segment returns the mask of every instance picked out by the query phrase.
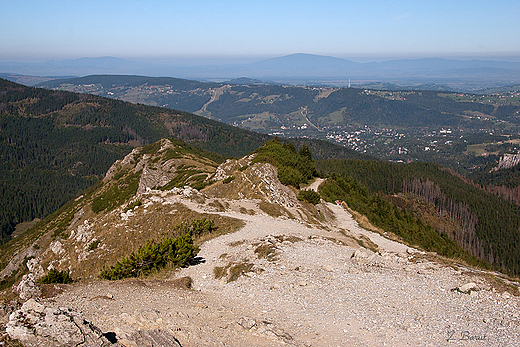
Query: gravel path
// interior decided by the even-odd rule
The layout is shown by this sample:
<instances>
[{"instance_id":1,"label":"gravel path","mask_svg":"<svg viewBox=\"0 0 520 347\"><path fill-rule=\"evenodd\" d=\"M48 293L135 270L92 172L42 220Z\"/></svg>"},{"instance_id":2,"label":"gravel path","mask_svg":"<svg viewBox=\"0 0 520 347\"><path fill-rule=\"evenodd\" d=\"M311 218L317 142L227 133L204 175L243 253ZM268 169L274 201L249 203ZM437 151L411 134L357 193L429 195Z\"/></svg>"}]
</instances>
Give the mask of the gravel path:
<instances>
[{"instance_id":1,"label":"gravel path","mask_svg":"<svg viewBox=\"0 0 520 347\"><path fill-rule=\"evenodd\" d=\"M519 298L502 291L496 291L481 274L466 272L426 260L415 260L415 250L360 228L343 207L327 204L337 218L329 230L313 228L292 220L227 212L222 214L245 220L247 225L237 232L213 239L203 244L199 255L203 260L200 264L176 271L171 280L102 282L70 286L65 292L51 300L53 305L75 308L104 331L113 331L122 343L134 330L160 328L169 331L185 346L369 346L517 346L520 339ZM379 246L378 254L340 242L345 236L337 232L339 228L355 235L363 234ZM193 278L193 290L174 289L172 279L187 276ZM246 270L238 279L228 282L229 272L234 265L247 265ZM472 281L478 290L465 294L454 289ZM215 279L215 267L229 271L221 278Z\"/></svg>"}]
</instances>

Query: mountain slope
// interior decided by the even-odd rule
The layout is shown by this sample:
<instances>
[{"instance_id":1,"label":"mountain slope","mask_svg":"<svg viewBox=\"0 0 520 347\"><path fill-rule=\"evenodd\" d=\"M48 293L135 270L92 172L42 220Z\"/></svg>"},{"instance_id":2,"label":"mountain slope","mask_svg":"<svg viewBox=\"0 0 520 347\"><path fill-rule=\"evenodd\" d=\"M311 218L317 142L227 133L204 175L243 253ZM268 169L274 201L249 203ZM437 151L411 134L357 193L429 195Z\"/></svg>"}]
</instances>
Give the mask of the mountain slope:
<instances>
[{"instance_id":1,"label":"mountain slope","mask_svg":"<svg viewBox=\"0 0 520 347\"><path fill-rule=\"evenodd\" d=\"M340 81L344 84L350 78L363 81L374 81L414 83L424 84L431 83L434 78L436 83L448 83L454 87L466 86L481 89L486 87L517 83L520 79L520 62L482 60L463 60L432 58L392 60L377 62L360 63L329 56L297 53L244 64L207 65L179 64L160 64L132 61L113 57L83 58L72 60L53 61L34 63L0 62L0 70L4 72L41 76L83 76L91 74L137 74L155 76L174 76L191 79L228 79L244 77L275 80L281 82L298 80L313 83L327 81L331 83Z\"/></svg>"},{"instance_id":2,"label":"mountain slope","mask_svg":"<svg viewBox=\"0 0 520 347\"><path fill-rule=\"evenodd\" d=\"M218 84L201 82L176 78L162 77L154 77L119 75L92 75L83 77L53 80L40 85L48 89L57 89L75 92L85 92L98 95L135 103L142 103L153 106L161 106L189 112L194 112L200 110L204 104L210 100L211 94L211 88L216 88L221 86ZM155 98L150 98L151 94Z\"/></svg>"},{"instance_id":3,"label":"mountain slope","mask_svg":"<svg viewBox=\"0 0 520 347\"><path fill-rule=\"evenodd\" d=\"M247 215L266 214L275 217L297 220L305 224L318 225L331 222L329 210L314 207L319 200L311 202L298 188L316 174L310 151L303 146L298 153L293 145L271 140L250 155L237 159L230 159L219 165L213 159L214 155L173 139L163 139L158 142L134 149L122 160L116 161L107 172L103 180L28 231L4 245L0 262L5 267L1 275L7 285L24 273L26 258L38 257L38 262L45 270L53 267L69 269L75 279L95 278L104 267L113 266L116 260L131 252L135 252L149 240L158 241L165 236L178 234L176 227L180 222L210 217L199 212L223 212L231 209ZM357 201L365 188L358 184L345 196L339 195L344 185L334 188L340 178L334 175L320 185L320 193L329 202L343 198L350 207L367 216L378 225L382 218L386 224L379 226L410 243L441 254L472 260L455 243L467 248L459 239L464 239L443 229L435 230L420 219L424 216L411 214L408 207L390 199L395 211L389 214L384 201L379 196L375 199L368 198L368 209ZM515 254L509 253L507 258L502 258L503 245L493 238L487 246L492 244L496 263L513 272L517 270ZM344 167L353 166L352 171L386 165L378 162L343 162ZM216 223L217 233L232 230L240 224L225 218ZM425 167L421 172L408 167L412 177L421 177L435 171ZM373 247L373 243L346 237L343 241ZM364 184L377 183L376 175L364 173ZM335 169L337 173L351 182L354 174ZM327 161L318 163L323 170L331 171L332 165ZM456 224L461 221L452 216ZM507 238L509 234L503 232L502 236ZM403 178L393 177L399 182ZM488 256L476 253L482 258Z\"/></svg>"},{"instance_id":4,"label":"mountain slope","mask_svg":"<svg viewBox=\"0 0 520 347\"><path fill-rule=\"evenodd\" d=\"M317 162L317 168L324 173L347 177L355 183L343 184L349 196L337 196L347 201L351 198L356 205L361 207L357 210L366 215L375 222L379 218L378 226L388 231L394 230L398 235L401 228L395 219L394 212L387 202L397 205L404 211L410 211L437 230L438 234L456 241L463 249L479 259L484 260L516 275L520 272L520 206L489 193L439 165L431 163L422 163L400 164L380 161L336 160L323 160ZM450 219L455 222L454 226L441 218ZM442 219L436 221L429 209L433 209L433 214ZM438 253L443 253L439 247Z\"/></svg>"},{"instance_id":5,"label":"mountain slope","mask_svg":"<svg viewBox=\"0 0 520 347\"><path fill-rule=\"evenodd\" d=\"M104 75L105 76L89 76L73 79L51 81L40 85L47 88L90 93L123 100L161 106L193 112L252 130L271 133L278 132L292 136L302 134L318 137L321 129L321 138L326 135L326 129L357 126L410 128L427 126L432 128L457 126L467 131L474 131L474 128L487 128L491 125L478 118L467 115L477 115L507 122L514 126L518 123L516 117L518 110L515 97L507 101L493 98L485 100L469 95L462 96L452 92L420 91L383 92L353 88L308 87L266 84L252 84L232 85L200 82L170 78Z\"/></svg>"},{"instance_id":6,"label":"mountain slope","mask_svg":"<svg viewBox=\"0 0 520 347\"><path fill-rule=\"evenodd\" d=\"M269 136L254 133L183 112L127 103L94 96L32 88L1 80L0 85L0 159L2 163L0 170L0 190L2 194L1 206L0 239L5 241L18 223L47 215L99 179L115 160L121 158L137 145L155 142L162 137L173 136L182 140L220 153L225 156L245 154L253 150L266 140Z\"/></svg>"},{"instance_id":7,"label":"mountain slope","mask_svg":"<svg viewBox=\"0 0 520 347\"><path fill-rule=\"evenodd\" d=\"M104 266L109 266L124 255L135 251L148 240L160 238L176 232L175 225L185 221L209 217L193 211L193 204L202 204L210 212L229 208L220 199L235 200L235 208L246 213L265 213L292 218L299 215L305 223L319 223L319 215L312 205L299 203L294 191L279 182L276 169L270 164L253 162L254 154L237 160L228 160L220 166L213 159L214 155L173 139L163 139L158 142L134 149L124 159L116 161L107 172L103 180L28 231L4 245L0 260L4 289L8 282L8 278L22 275L25 267L24 258L38 256L40 265L46 269L50 267L68 268L76 279L87 279L97 277ZM241 224L223 216L214 221L218 234L235 230ZM243 198L257 202L252 205L248 202L240 203ZM79 247L83 247L84 251L77 251ZM182 206L181 202L192 207Z\"/></svg>"},{"instance_id":8,"label":"mountain slope","mask_svg":"<svg viewBox=\"0 0 520 347\"><path fill-rule=\"evenodd\" d=\"M172 137L214 152L213 159L219 162L226 156L240 156L251 152L267 140L270 136L241 129L185 112L118 101L97 96L27 87L0 79L0 192L3 198L0 202L0 242L6 241L18 223L44 217L99 180L114 161L123 157L136 146L154 142L165 137ZM308 140L314 150L325 157L358 158L363 156L351 150L322 141ZM111 76L106 82L123 81L129 85L147 83L148 78ZM183 86L196 87L198 82L175 80ZM166 79L166 83L171 83L172 79Z\"/></svg>"},{"instance_id":9,"label":"mountain slope","mask_svg":"<svg viewBox=\"0 0 520 347\"><path fill-rule=\"evenodd\" d=\"M57 346L55 335L62 342L79 338L73 334L60 334L56 331L65 311L71 317L79 317L94 330L125 346L143 345L143 339L160 336L185 346L224 344L232 346L282 344L292 346L364 345L390 343L394 346L406 346L419 339L432 346L445 345L446 339L461 338L466 330L452 332L446 322L462 330L471 321L471 334L493 345L513 346L520 335L517 322L518 290L501 282L511 280L504 276L475 270L397 242L359 227L343 204L320 202L315 205L297 199L298 189L280 184L278 168L266 162L265 154L281 150L287 160L287 150L297 156L307 156L307 152L272 140L250 155L217 165L210 154L175 140L163 139L158 142L135 149L122 160L115 162L100 183L69 204L59 213L11 241L7 252L0 252L1 264L9 263L2 272L4 288L25 273L15 292L2 291L9 300L16 294L26 303L8 318L7 333L27 345L36 340L40 345ZM163 241L178 235L190 235L198 253L190 255L190 263L179 269L174 264L153 268L146 277L141 270L153 260ZM52 269L68 272L78 282L68 285L37 285L34 281ZM107 269L116 270L129 263L135 264L138 271L129 273L132 279L100 282L97 277ZM275 160L280 169L283 160ZM31 299L40 296L39 303Z\"/></svg>"},{"instance_id":10,"label":"mountain slope","mask_svg":"<svg viewBox=\"0 0 520 347\"><path fill-rule=\"evenodd\" d=\"M391 91L354 88L309 87L268 84L226 84L206 83L174 79L133 76L87 76L77 79L60 81L53 84L44 84L48 87L92 93L125 100L186 110L249 130L263 132L282 137L302 137L328 140L357 151L388 160L405 162L416 161L437 162L473 179L484 185L496 182L486 174L501 154L517 152L520 148L518 139L520 103L518 93L514 92L487 95L467 94L429 90L397 90ZM417 65L443 62L426 60ZM313 149L317 156L322 152L326 156L326 151Z\"/></svg>"}]
</instances>

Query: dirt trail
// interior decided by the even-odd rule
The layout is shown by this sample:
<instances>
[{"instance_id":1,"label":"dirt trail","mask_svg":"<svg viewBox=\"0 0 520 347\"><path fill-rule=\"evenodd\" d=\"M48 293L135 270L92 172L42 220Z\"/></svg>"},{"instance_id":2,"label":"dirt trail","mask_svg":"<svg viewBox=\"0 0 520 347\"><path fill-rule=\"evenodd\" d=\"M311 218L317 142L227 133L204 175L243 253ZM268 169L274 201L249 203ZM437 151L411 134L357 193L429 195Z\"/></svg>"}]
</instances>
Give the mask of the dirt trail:
<instances>
[{"instance_id":1,"label":"dirt trail","mask_svg":"<svg viewBox=\"0 0 520 347\"><path fill-rule=\"evenodd\" d=\"M104 331L113 331L122 343L134 330L159 328L169 331L185 346L417 346L445 346L449 337L453 338L449 345L466 346L468 342L462 339L467 333L478 346L513 346L520 340L519 299L492 290L485 280L433 262L410 262L407 247L360 228L347 211L340 206L326 204L336 217L334 226L327 229L310 227L293 220L228 212L220 213L245 220L246 224L241 230L208 241L201 246L201 263L176 271L170 280L103 282L71 286L62 294L51 300L53 305L72 307L82 311L84 316ZM335 228L366 235L381 248L380 255L366 251L359 253L356 249L336 241L341 235ZM228 277L215 278L215 267L225 268L234 264L252 264L250 268L234 281L228 281ZM173 288L172 279L187 276L193 278L193 291ZM476 282L479 290L468 295L451 290L468 282ZM257 249L274 251L264 257Z\"/></svg>"},{"instance_id":2,"label":"dirt trail","mask_svg":"<svg viewBox=\"0 0 520 347\"><path fill-rule=\"evenodd\" d=\"M324 179L320 178L316 178L314 182L312 182L309 186L304 189L307 190L312 190L316 192L318 192L318 188L324 181Z\"/></svg>"},{"instance_id":3,"label":"dirt trail","mask_svg":"<svg viewBox=\"0 0 520 347\"><path fill-rule=\"evenodd\" d=\"M363 235L369 238L373 242L378 245L379 248L386 251L398 253L408 251L410 247L400 243L388 239L384 237L377 233L369 231L360 227L358 223L354 220L351 214L349 213L341 206L336 205L328 203L327 207L334 212L336 219L334 223L336 227L341 228L347 229L351 234L355 236L359 235Z\"/></svg>"}]
</instances>

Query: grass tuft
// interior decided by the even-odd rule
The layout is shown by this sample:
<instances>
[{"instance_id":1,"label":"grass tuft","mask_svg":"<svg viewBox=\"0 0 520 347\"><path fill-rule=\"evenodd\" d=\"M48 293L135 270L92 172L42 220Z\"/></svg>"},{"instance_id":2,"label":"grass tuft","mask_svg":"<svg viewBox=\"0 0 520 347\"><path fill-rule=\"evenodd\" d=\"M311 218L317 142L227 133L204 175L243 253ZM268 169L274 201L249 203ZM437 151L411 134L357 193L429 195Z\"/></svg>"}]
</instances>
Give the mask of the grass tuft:
<instances>
[{"instance_id":1,"label":"grass tuft","mask_svg":"<svg viewBox=\"0 0 520 347\"><path fill-rule=\"evenodd\" d=\"M263 244L259 246L254 250L254 252L258 258L264 258L270 261L272 261L276 260L276 248L274 245L268 244Z\"/></svg>"},{"instance_id":2,"label":"grass tuft","mask_svg":"<svg viewBox=\"0 0 520 347\"><path fill-rule=\"evenodd\" d=\"M229 283L237 280L238 278L246 273L251 272L254 264L250 263L246 260L242 261L244 262L238 263L229 263L223 267L214 267L213 272L215 279L221 279L227 276L226 282Z\"/></svg>"}]
</instances>

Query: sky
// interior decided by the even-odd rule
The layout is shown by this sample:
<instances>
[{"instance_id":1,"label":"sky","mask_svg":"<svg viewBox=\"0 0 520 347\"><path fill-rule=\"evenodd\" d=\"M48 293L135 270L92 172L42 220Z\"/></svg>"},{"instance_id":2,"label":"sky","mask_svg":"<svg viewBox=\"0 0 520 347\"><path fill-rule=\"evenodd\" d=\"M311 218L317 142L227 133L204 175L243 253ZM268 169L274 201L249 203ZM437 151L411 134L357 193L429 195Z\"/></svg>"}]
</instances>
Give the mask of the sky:
<instances>
[{"instance_id":1,"label":"sky","mask_svg":"<svg viewBox=\"0 0 520 347\"><path fill-rule=\"evenodd\" d=\"M258 0L254 1L158 0L141 1L97 0L46 0L0 0L0 61L39 61L109 56L137 60L255 60L297 53L327 55L356 61L430 57L455 58L484 58L520 61L520 0L416 0L310 1Z\"/></svg>"}]
</instances>

